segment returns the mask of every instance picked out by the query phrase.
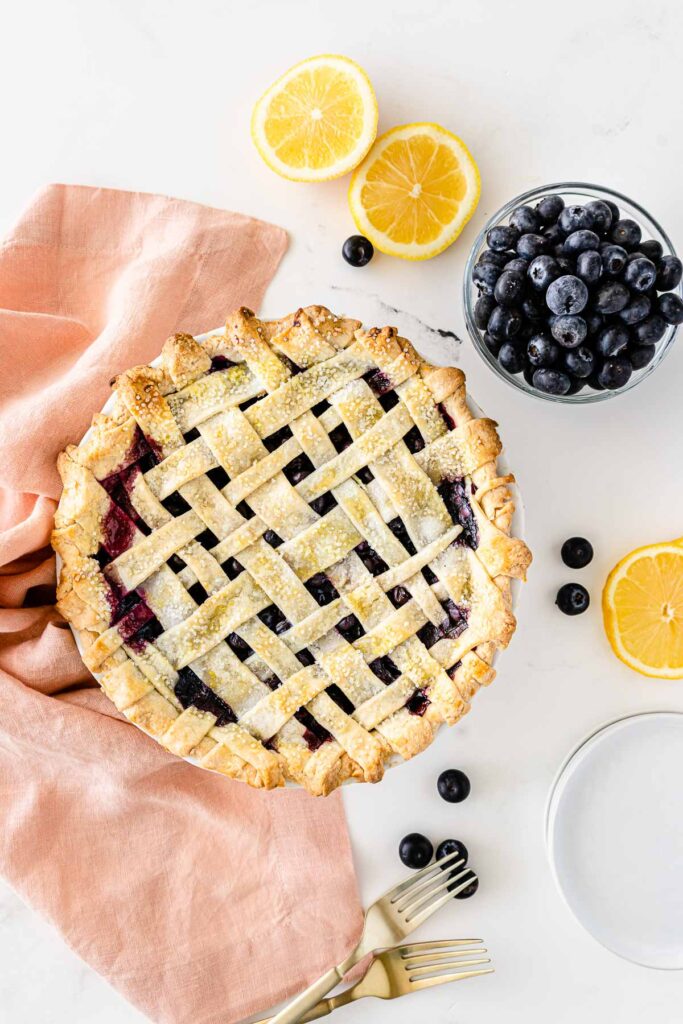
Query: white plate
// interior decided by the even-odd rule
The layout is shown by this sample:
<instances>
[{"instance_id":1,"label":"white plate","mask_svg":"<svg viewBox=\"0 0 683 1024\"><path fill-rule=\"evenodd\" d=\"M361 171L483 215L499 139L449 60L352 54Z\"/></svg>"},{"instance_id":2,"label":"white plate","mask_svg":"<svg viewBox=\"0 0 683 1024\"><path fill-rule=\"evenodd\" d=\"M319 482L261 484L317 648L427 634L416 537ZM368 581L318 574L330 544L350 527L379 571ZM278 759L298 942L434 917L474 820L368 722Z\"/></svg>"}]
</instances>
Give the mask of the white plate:
<instances>
[{"instance_id":1,"label":"white plate","mask_svg":"<svg viewBox=\"0 0 683 1024\"><path fill-rule=\"evenodd\" d=\"M515 510L512 527L515 536L523 538L524 534L525 515L523 503L519 490L515 487ZM221 327L195 336L195 340L201 343L207 340L212 335L222 335L225 329ZM516 611L521 586L518 580L512 580L512 606ZM498 466L501 475L508 475L510 471L503 451L498 458ZM113 411L115 396L112 394L102 408L101 412L106 414ZM483 410L468 396L468 402L473 413L479 416L484 416ZM387 762L387 767L392 767L406 763L397 755ZM79 653L83 655L82 645L78 636L74 632L74 637ZM205 768L198 761L191 757L183 758L198 767ZM57 554L56 559L56 569L58 576L61 571L61 560ZM160 355L149 364L156 367L161 361ZM86 440L92 431L90 427L84 435L80 443ZM351 784L358 780L349 777L343 784ZM294 786L297 784L288 781L285 785ZM97 673L92 673L97 680Z\"/></svg>"},{"instance_id":2,"label":"white plate","mask_svg":"<svg viewBox=\"0 0 683 1024\"><path fill-rule=\"evenodd\" d=\"M546 836L553 873L563 897L577 919L597 941L621 957L644 966L665 969L683 969L683 713L653 712L635 715L607 724L582 742L563 765L551 791L547 809Z\"/></svg>"}]
</instances>

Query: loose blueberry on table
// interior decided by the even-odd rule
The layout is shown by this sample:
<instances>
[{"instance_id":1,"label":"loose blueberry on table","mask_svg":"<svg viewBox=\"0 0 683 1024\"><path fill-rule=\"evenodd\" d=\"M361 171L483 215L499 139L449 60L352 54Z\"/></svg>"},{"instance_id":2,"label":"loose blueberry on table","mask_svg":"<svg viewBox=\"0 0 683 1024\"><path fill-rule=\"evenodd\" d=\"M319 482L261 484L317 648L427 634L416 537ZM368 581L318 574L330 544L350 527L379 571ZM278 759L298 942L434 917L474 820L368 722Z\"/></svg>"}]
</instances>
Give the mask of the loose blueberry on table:
<instances>
[{"instance_id":1,"label":"loose blueberry on table","mask_svg":"<svg viewBox=\"0 0 683 1024\"><path fill-rule=\"evenodd\" d=\"M404 865L410 868L417 869L422 868L429 864L433 855L433 845L427 837L419 833L410 833L401 840L399 846L399 856Z\"/></svg>"},{"instance_id":2,"label":"loose blueberry on table","mask_svg":"<svg viewBox=\"0 0 683 1024\"><path fill-rule=\"evenodd\" d=\"M441 842L436 850L436 859L438 860L451 854L456 854L455 861L463 861L466 865L468 858L468 852L467 848L461 841L454 839L446 839ZM446 865L443 869L444 871L450 866Z\"/></svg>"},{"instance_id":3,"label":"loose blueberry on table","mask_svg":"<svg viewBox=\"0 0 683 1024\"><path fill-rule=\"evenodd\" d=\"M569 567L577 569L583 568L591 562L594 554L592 545L587 539L580 537L573 537L566 540L563 544L561 550L561 556L564 563Z\"/></svg>"},{"instance_id":4,"label":"loose blueberry on table","mask_svg":"<svg viewBox=\"0 0 683 1024\"><path fill-rule=\"evenodd\" d=\"M362 267L367 265L373 257L374 253L374 248L371 242L365 236L359 235L351 235L344 243L342 249L342 254L345 261L354 267Z\"/></svg>"},{"instance_id":5,"label":"loose blueberry on table","mask_svg":"<svg viewBox=\"0 0 683 1024\"><path fill-rule=\"evenodd\" d=\"M556 603L559 609L565 614L572 616L580 614L587 610L590 602L589 594L585 587L580 584L574 583L566 583L558 591L556 599Z\"/></svg>"},{"instance_id":6,"label":"loose blueberry on table","mask_svg":"<svg viewBox=\"0 0 683 1024\"><path fill-rule=\"evenodd\" d=\"M474 309L474 320L491 355L508 374L521 374L533 389L552 396L573 395L585 387L597 390L616 390L627 384L633 372L645 368L654 358L657 346L669 328L683 323L683 300L674 292L683 277L683 265L676 255L665 254L658 240L643 240L640 224L622 215L614 202L598 200L567 206L559 194L542 198L535 208L525 204L514 209L507 224L494 225L487 233L487 249L480 254L471 277L480 294Z\"/></svg>"},{"instance_id":7,"label":"loose blueberry on table","mask_svg":"<svg viewBox=\"0 0 683 1024\"><path fill-rule=\"evenodd\" d=\"M470 780L465 773L457 769L447 769L439 775L437 782L437 788L440 796L449 803L458 803L464 801L469 795L471 788Z\"/></svg>"}]
</instances>

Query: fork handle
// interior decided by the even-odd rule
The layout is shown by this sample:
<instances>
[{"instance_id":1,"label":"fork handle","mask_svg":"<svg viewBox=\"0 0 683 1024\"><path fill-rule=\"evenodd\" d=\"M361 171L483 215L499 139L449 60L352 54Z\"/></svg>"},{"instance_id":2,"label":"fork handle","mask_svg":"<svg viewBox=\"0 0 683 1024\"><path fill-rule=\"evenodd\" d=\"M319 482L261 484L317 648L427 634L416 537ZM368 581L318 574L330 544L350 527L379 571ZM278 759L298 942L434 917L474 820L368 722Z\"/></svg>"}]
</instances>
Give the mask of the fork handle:
<instances>
[{"instance_id":1,"label":"fork handle","mask_svg":"<svg viewBox=\"0 0 683 1024\"><path fill-rule=\"evenodd\" d=\"M337 1002L339 997L323 998L310 1010L303 1015L300 1020L300 1024L306 1024L329 1014L340 1005L344 1005L343 1002ZM259 1021L253 1022L253 1024L271 1024L273 1018L265 1018Z\"/></svg>"},{"instance_id":2,"label":"fork handle","mask_svg":"<svg viewBox=\"0 0 683 1024\"><path fill-rule=\"evenodd\" d=\"M296 1024L303 1019L304 1015L315 1008L317 1003L342 979L344 975L357 961L358 957L352 956L341 964L332 968L296 997L285 1007L271 1019L271 1024Z\"/></svg>"}]
</instances>

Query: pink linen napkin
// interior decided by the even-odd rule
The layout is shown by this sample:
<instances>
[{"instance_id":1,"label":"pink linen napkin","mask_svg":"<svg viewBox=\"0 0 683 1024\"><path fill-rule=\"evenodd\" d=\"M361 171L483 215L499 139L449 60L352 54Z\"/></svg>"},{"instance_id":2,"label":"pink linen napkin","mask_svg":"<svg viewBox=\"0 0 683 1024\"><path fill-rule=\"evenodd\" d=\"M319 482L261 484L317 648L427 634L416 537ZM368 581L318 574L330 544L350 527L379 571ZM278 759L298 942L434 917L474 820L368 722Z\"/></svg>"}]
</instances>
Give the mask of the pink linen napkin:
<instances>
[{"instance_id":1,"label":"pink linen napkin","mask_svg":"<svg viewBox=\"0 0 683 1024\"><path fill-rule=\"evenodd\" d=\"M343 958L360 930L361 918L349 842L339 795L317 800L300 791L257 792L176 759L120 717L83 667L69 630L54 609L55 561L48 544L60 484L54 461L65 443L78 441L108 395L110 377L131 365L155 358L168 334L178 331L198 332L220 324L228 311L242 304L256 308L287 247L285 231L251 218L161 196L54 185L41 191L0 248L0 816L0 872L21 896L58 928L68 945L158 1024L226 1024L270 1007Z\"/></svg>"}]
</instances>

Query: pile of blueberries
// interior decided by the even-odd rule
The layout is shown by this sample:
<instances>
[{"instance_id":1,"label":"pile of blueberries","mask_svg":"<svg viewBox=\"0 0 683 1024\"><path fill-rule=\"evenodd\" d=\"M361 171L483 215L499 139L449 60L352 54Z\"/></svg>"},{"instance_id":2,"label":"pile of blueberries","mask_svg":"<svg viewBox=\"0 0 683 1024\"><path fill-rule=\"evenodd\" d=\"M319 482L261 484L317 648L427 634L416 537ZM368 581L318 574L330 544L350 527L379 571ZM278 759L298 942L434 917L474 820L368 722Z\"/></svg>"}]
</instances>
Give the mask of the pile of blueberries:
<instances>
[{"instance_id":1,"label":"pile of blueberries","mask_svg":"<svg viewBox=\"0 0 683 1024\"><path fill-rule=\"evenodd\" d=\"M522 373L528 384L540 392L557 396L575 394L587 385L597 390L622 388L633 373L649 364L668 326L683 323L683 303L674 290L681 280L683 265L675 255L665 255L658 240L643 240L640 226L633 219L621 218L619 208L612 201L594 200L582 205L567 206L560 195L548 195L534 208L525 204L513 210L508 224L491 227L486 236L488 247L479 258L471 276L479 292L474 311L475 324L484 334L484 342L504 370L512 374Z\"/></svg>"}]
</instances>

